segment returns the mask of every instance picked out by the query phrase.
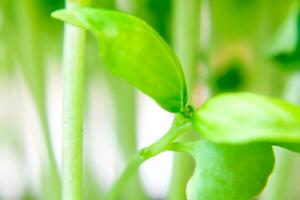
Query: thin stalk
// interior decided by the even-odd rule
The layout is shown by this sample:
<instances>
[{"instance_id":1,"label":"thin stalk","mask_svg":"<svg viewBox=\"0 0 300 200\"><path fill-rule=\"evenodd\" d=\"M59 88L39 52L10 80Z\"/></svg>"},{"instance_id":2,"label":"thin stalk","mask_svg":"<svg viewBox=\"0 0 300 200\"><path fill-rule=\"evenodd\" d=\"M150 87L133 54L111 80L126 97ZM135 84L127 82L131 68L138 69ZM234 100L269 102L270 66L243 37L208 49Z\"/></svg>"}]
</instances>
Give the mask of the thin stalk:
<instances>
[{"instance_id":1,"label":"thin stalk","mask_svg":"<svg viewBox=\"0 0 300 200\"><path fill-rule=\"evenodd\" d=\"M62 194L63 200L81 200L83 197L83 133L83 117L84 95L84 81L85 73L84 64L85 42L86 34L85 30L80 29L67 24L66 23L64 33L63 65L64 75L64 83L63 87L64 91L63 98L63 121L62 160ZM66 9L73 9L84 5L88 2L81 0L68 0L66 3Z\"/></svg>"},{"instance_id":2,"label":"thin stalk","mask_svg":"<svg viewBox=\"0 0 300 200\"><path fill-rule=\"evenodd\" d=\"M52 193L55 198L59 198L60 192L60 178L52 144L51 139L46 108L45 87L45 65L43 55L40 49L39 42L40 44L40 39L36 25L36 20L38 16L36 14L36 6L33 0L19 0L16 6L17 6L18 22L19 28L18 32L22 33L20 43L20 53L22 65L22 69L26 80L31 92L39 117L43 133L43 137L45 144L47 156L47 165L50 165L43 170L50 170L46 172L43 172L51 174L51 181L49 177L43 181L48 182L53 182L52 186L48 188Z\"/></svg>"},{"instance_id":3,"label":"thin stalk","mask_svg":"<svg viewBox=\"0 0 300 200\"><path fill-rule=\"evenodd\" d=\"M136 109L137 103L136 92L134 88L127 83L123 81L116 78L109 74L106 74L109 80L109 84L112 88L111 92L112 91L115 108L115 115L116 131L118 143L122 152L122 156L127 163L137 151L137 107ZM140 200L147 199L146 194L141 183L140 177L137 172L131 179L131 181L127 184L126 189L126 194L125 191L122 195L123 198L128 199L138 199ZM123 8L118 3L115 8L136 14L137 14L136 10L128 8ZM135 6L138 2L130 0L126 0L122 3L133 4L129 7Z\"/></svg>"},{"instance_id":4,"label":"thin stalk","mask_svg":"<svg viewBox=\"0 0 300 200\"><path fill-rule=\"evenodd\" d=\"M293 153L283 149L276 149L276 166L274 170L273 174L270 179L269 185L266 190L266 192L262 195L262 199L269 200L293 199L291 193L292 184L291 181L293 178L290 173L294 171L294 166L295 156Z\"/></svg>"},{"instance_id":5,"label":"thin stalk","mask_svg":"<svg viewBox=\"0 0 300 200\"><path fill-rule=\"evenodd\" d=\"M192 154L193 152L192 150L195 143L199 142L198 141L194 141L192 142L175 142L170 145L168 150L171 151L177 152L186 153Z\"/></svg>"},{"instance_id":6,"label":"thin stalk","mask_svg":"<svg viewBox=\"0 0 300 200\"><path fill-rule=\"evenodd\" d=\"M127 185L130 178L132 176L136 173L139 167L145 160L138 155L131 160L130 161L127 165L121 176L119 178L114 185L112 189L109 193L106 199L107 200L113 200L118 199L123 188Z\"/></svg>"},{"instance_id":7,"label":"thin stalk","mask_svg":"<svg viewBox=\"0 0 300 200\"><path fill-rule=\"evenodd\" d=\"M200 47L199 43L200 37L200 20L201 0L191 0L187 1L177 0L173 0L173 47L176 53L179 58L183 68L188 87L189 94L192 95L193 90L198 76L198 70L197 72L199 61Z\"/></svg>"},{"instance_id":8,"label":"thin stalk","mask_svg":"<svg viewBox=\"0 0 300 200\"><path fill-rule=\"evenodd\" d=\"M50 131L48 121L48 119L45 106L42 107L42 108L39 106L37 106L41 108L38 108L41 124L43 130L45 134L44 135L44 139L45 141L48 154L50 169L52 171L52 175L56 177L57 181L56 185L57 184L60 184L60 177L59 173L58 166L55 159L54 150L52 145Z\"/></svg>"},{"instance_id":9,"label":"thin stalk","mask_svg":"<svg viewBox=\"0 0 300 200\"><path fill-rule=\"evenodd\" d=\"M116 182L109 193L106 199L109 200L113 200L118 199L118 197L123 188L125 187L128 182L130 177L134 174L142 163L151 158L163 152L164 151L169 149L169 147L176 138L185 132L190 129L191 125L189 121L187 119L180 117L182 116L177 116L174 121L171 128L170 129L165 135L156 142L149 146L143 149L135 156L134 156L125 169L122 174Z\"/></svg>"},{"instance_id":10,"label":"thin stalk","mask_svg":"<svg viewBox=\"0 0 300 200\"><path fill-rule=\"evenodd\" d=\"M122 152L122 156L126 161L130 160L137 150L136 138L137 134L136 125L136 94L134 88L128 84L112 76L107 74L109 78L109 83L112 88L113 97L115 108L116 130L118 143ZM140 199L138 200L146 199L146 195L143 190L141 182L139 178L138 174L135 175L127 186L127 191L125 195L129 199Z\"/></svg>"},{"instance_id":11,"label":"thin stalk","mask_svg":"<svg viewBox=\"0 0 300 200\"><path fill-rule=\"evenodd\" d=\"M200 0L191 0L187 1L179 0L173 0L173 42L173 46L177 55L179 58L183 67L186 77L190 99L191 101L194 88L197 78L198 74L197 70L199 61L199 54L200 50L199 43L200 19ZM174 158L173 169L171 183L168 194L168 199L177 200L181 200L186 198L185 188L188 180L191 176L193 171L193 162L191 158L187 155L183 154L177 154ZM181 138L185 140L190 138Z\"/></svg>"},{"instance_id":12,"label":"thin stalk","mask_svg":"<svg viewBox=\"0 0 300 200\"><path fill-rule=\"evenodd\" d=\"M61 198L61 181L57 163L56 162L55 158L54 151L51 140L47 116L45 109L38 109L39 111L40 119L41 123L44 133L44 140L46 144L46 147L48 155L48 161L46 164L50 166L43 167L43 178L44 178L43 182L43 186L45 190L42 195L44 196L43 199L60 198ZM46 194L50 192L51 192L51 196Z\"/></svg>"},{"instance_id":13,"label":"thin stalk","mask_svg":"<svg viewBox=\"0 0 300 200\"><path fill-rule=\"evenodd\" d=\"M295 192L293 190L292 183L294 176L295 171L294 169L297 158L294 154L290 152L285 150L279 149L276 155L278 160L276 165L272 176L269 182L270 183L266 190L266 192L262 195L262 199L267 200L271 200L292 199ZM298 71L290 77L287 86L285 96L286 99L294 103L300 104L300 96L299 92L300 88L300 72ZM294 53L299 56L300 52L300 12L298 12L297 19L297 39L295 51Z\"/></svg>"},{"instance_id":14,"label":"thin stalk","mask_svg":"<svg viewBox=\"0 0 300 200\"><path fill-rule=\"evenodd\" d=\"M270 179L269 184L267 188L265 193L262 195L262 199L270 200L293 199L293 192L292 182L295 176L293 176L295 165L298 156L293 153L279 148L276 152L277 162L273 174ZM285 99L296 104L300 104L300 97L299 93L300 85L300 72L294 74L288 82L286 91L285 95Z\"/></svg>"}]
</instances>

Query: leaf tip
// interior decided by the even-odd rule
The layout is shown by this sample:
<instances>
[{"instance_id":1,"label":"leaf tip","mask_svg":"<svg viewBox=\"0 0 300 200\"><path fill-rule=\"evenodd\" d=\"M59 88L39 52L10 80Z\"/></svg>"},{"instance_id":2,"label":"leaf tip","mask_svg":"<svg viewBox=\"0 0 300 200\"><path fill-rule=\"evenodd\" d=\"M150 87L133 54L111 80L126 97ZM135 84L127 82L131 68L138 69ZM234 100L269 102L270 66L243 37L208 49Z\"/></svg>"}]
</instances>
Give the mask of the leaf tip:
<instances>
[{"instance_id":1,"label":"leaf tip","mask_svg":"<svg viewBox=\"0 0 300 200\"><path fill-rule=\"evenodd\" d=\"M75 26L81 27L83 28L84 26L82 20L77 16L75 11L71 10L61 9L63 10L58 10L51 13L51 17L61 20Z\"/></svg>"},{"instance_id":2,"label":"leaf tip","mask_svg":"<svg viewBox=\"0 0 300 200\"><path fill-rule=\"evenodd\" d=\"M51 17L54 17L52 18L63 20L64 13L68 12L67 11L63 9L59 10L57 10L51 13Z\"/></svg>"}]
</instances>

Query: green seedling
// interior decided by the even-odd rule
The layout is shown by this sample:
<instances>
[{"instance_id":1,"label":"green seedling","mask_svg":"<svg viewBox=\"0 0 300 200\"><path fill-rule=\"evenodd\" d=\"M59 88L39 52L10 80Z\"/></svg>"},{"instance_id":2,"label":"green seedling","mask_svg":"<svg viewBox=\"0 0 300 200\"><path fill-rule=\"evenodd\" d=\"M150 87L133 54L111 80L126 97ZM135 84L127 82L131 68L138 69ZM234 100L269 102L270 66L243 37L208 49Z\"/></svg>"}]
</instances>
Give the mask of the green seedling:
<instances>
[{"instance_id":1,"label":"green seedling","mask_svg":"<svg viewBox=\"0 0 300 200\"><path fill-rule=\"evenodd\" d=\"M262 191L273 168L274 164L273 145L278 145L294 151L299 150L300 128L300 108L285 101L249 93L228 93L219 95L208 100L204 105L197 109L187 104L188 98L184 75L177 57L159 35L148 25L140 19L123 13L107 10L87 8L81 8L56 11L53 16L75 26L86 29L93 33L98 40L100 48L100 54L104 62L112 73L125 80L152 98L164 109L175 114L174 121L170 129L163 137L153 144L141 150L129 163L124 172L112 188L106 199L116 199L130 177L144 161L161 153L168 150L185 152L191 155L196 163L195 171L187 186L187 198L191 200L214 199L246 200L254 198ZM200 140L180 143L174 142L178 137L186 133L193 128L198 132ZM70 166L64 170L71 170L79 166ZM73 164L80 165L79 161Z\"/></svg>"},{"instance_id":2,"label":"green seedling","mask_svg":"<svg viewBox=\"0 0 300 200\"><path fill-rule=\"evenodd\" d=\"M106 65L110 69L112 73L124 79L139 89L153 98L157 103L170 112L178 112L184 110L187 97L186 86L182 70L178 59L172 51L159 35L143 21L137 18L121 13L113 11L108 11L88 10L84 9L80 12L84 17L73 17L74 11L56 12L53 16L70 19L70 23L91 31L98 38L102 59ZM146 51L149 56L144 56ZM154 80L148 77L156 77ZM126 68L126 73L123 72Z\"/></svg>"}]
</instances>

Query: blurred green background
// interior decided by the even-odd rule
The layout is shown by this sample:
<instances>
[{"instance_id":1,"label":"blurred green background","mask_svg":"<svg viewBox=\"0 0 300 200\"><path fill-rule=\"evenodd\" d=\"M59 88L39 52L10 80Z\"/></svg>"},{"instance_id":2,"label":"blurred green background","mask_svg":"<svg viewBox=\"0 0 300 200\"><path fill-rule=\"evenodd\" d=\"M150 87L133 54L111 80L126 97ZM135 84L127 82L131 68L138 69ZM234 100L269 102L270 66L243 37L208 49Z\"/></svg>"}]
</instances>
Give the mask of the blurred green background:
<instances>
[{"instance_id":1,"label":"blurred green background","mask_svg":"<svg viewBox=\"0 0 300 200\"><path fill-rule=\"evenodd\" d=\"M193 105L199 106L209 97L223 92L246 91L283 98L300 105L300 21L299 2L295 0L225 0L221 1L213 0L92 0L91 6L123 11L142 18L158 31L176 53L180 60L185 72ZM51 12L64 7L64 0L1 0L0 5L0 199L7 200L22 199L26 200L43 199L47 200L60 199L61 133L62 125L62 71L61 64L63 25L60 21L55 20L50 17ZM112 76L107 72L98 55L95 39L90 34L86 42L87 50L85 61L86 73L86 104L84 136L85 154L84 182L85 199L101 199L121 172L127 162L137 149L152 143L166 131L172 121L172 117L126 83ZM132 179L122 195L123 200L156 199L185 200L185 185L193 171L193 162L187 155L164 153L143 166L139 174ZM300 190L297 188L300 182L300 175L297 169L300 165L300 159L292 153L277 148L276 152L277 156L277 164L265 190L257 199L266 200L299 200Z\"/></svg>"}]
</instances>

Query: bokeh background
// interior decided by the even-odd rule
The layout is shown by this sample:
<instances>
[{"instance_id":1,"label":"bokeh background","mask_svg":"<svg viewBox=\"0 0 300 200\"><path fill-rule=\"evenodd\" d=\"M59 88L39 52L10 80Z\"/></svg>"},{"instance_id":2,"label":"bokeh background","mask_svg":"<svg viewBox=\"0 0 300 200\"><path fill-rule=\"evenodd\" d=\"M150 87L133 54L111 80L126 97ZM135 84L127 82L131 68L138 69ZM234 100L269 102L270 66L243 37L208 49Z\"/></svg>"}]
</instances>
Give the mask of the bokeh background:
<instances>
[{"instance_id":1,"label":"bokeh background","mask_svg":"<svg viewBox=\"0 0 300 200\"><path fill-rule=\"evenodd\" d=\"M193 105L200 106L207 98L223 92L248 91L281 98L300 105L300 13L298 0L222 0L91 0L91 6L112 9L130 13L143 19L159 32L176 53L180 60L187 79L189 92L192 97ZM0 0L0 199L7 200L59 199L59 191L57 178L53 171L53 163L57 163L59 174L61 163L62 110L62 51L63 23L50 17L51 12L64 7L64 0ZM101 199L125 167L126 163L137 150L154 142L168 130L172 121L172 115L163 110L145 95L135 90L125 82L111 75L100 60L95 38L88 34L86 45L85 67L86 71L85 86L84 151L85 199ZM123 200L156 199L185 200L185 185L193 171L193 161L188 156L166 152L146 162L122 194ZM278 148L276 152L277 164L265 190L257 199L266 200L298 200L300 195L300 175L297 169L300 165L300 156ZM47 148L50 144L54 150L54 160L50 158ZM184 140L192 138L180 138Z\"/></svg>"}]
</instances>

